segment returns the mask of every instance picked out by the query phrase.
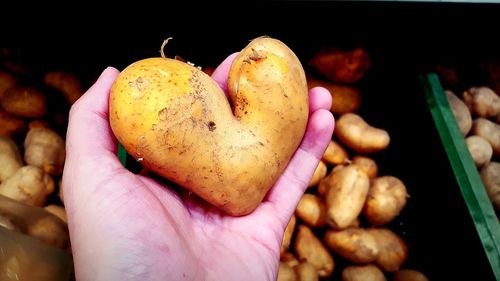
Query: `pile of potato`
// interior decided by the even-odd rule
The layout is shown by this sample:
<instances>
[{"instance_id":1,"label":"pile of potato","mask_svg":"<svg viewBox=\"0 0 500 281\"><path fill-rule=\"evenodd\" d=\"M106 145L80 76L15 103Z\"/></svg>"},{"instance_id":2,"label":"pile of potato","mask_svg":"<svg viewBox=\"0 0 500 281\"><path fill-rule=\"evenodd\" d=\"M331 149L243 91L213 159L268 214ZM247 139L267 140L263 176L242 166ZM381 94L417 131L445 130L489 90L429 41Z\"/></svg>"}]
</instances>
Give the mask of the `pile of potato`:
<instances>
[{"instance_id":1,"label":"pile of potato","mask_svg":"<svg viewBox=\"0 0 500 281\"><path fill-rule=\"evenodd\" d=\"M400 179L391 175L379 175L377 162L370 155L386 149L391 141L387 131L371 126L359 115L355 113L361 104L361 94L352 84L362 78L369 66L370 60L366 50L358 48L351 51L340 51L336 49L326 49L318 53L311 59L310 64L325 80L308 77L309 87L321 86L330 90L333 98L332 111L336 117L336 126L334 136L324 154L310 182L309 187L297 206L296 210L285 231L281 252L278 281L306 280L310 281L330 277L334 271L341 271L342 281L369 280L386 280L387 275L393 280L428 280L424 274L418 271L404 268L404 264L408 257L408 247L403 239L396 233L386 226L395 219L405 206L409 197L406 187ZM348 264L338 269L336 264Z\"/></svg>"},{"instance_id":2,"label":"pile of potato","mask_svg":"<svg viewBox=\"0 0 500 281\"><path fill-rule=\"evenodd\" d=\"M500 212L500 106L500 98L497 93L490 88L485 86L471 87L464 91L458 96L451 91L445 91L449 104L457 121L458 126L465 139L466 144L474 162L478 170L489 197L492 202L495 209Z\"/></svg>"},{"instance_id":3,"label":"pile of potato","mask_svg":"<svg viewBox=\"0 0 500 281\"><path fill-rule=\"evenodd\" d=\"M65 160L65 143L64 138L68 109L83 93L80 81L75 75L61 71L47 72L32 69L12 58L12 54L1 51L0 56L0 193L0 227L25 234L53 247L69 250L70 246L66 214L63 205L62 193L58 193ZM65 104L66 106L52 109L56 104ZM58 99L62 102L51 104L50 101ZM4 256L0 261L9 261L9 258ZM64 128L63 132L54 128ZM3 271L15 269L9 267Z\"/></svg>"}]
</instances>

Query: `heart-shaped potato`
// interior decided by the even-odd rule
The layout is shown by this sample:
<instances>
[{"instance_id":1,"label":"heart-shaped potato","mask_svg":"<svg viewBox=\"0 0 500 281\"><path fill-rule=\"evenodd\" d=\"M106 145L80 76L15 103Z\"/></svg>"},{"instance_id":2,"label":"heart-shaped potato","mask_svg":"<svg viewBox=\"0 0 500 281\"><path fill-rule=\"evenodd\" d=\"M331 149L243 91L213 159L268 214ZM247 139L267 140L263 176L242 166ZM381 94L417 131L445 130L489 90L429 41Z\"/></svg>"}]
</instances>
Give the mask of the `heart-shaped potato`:
<instances>
[{"instance_id":1,"label":"heart-shaped potato","mask_svg":"<svg viewBox=\"0 0 500 281\"><path fill-rule=\"evenodd\" d=\"M166 58L150 58L135 62L122 71L114 83L110 97L110 121L112 130L120 142L130 154L156 173L190 190L210 203L231 215L243 215L252 212L259 204L285 168L303 138L308 118L308 92L304 70L296 55L280 40L264 37L252 40L236 57L229 72L228 83L229 101L215 81L198 69L183 62Z\"/></svg>"}]
</instances>

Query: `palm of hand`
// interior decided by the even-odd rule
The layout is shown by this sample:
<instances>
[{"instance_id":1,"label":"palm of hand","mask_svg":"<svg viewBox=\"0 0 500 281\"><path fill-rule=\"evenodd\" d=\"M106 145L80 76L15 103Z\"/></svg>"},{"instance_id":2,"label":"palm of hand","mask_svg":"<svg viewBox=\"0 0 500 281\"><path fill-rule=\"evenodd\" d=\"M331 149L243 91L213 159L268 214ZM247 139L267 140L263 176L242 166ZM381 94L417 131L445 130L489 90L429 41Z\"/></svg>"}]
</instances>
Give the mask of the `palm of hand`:
<instances>
[{"instance_id":1,"label":"palm of hand","mask_svg":"<svg viewBox=\"0 0 500 281\"><path fill-rule=\"evenodd\" d=\"M241 276L245 276L252 280L273 280L278 261L283 226L276 217L269 203L265 203L250 215L242 217L225 216L216 209L198 204L197 200L192 198L181 199L179 195L146 177L134 175L125 170L119 169L108 176L113 181L105 180L92 185L98 188L88 195L86 209L105 209L106 216L99 215L95 218L89 218L89 213L85 214L85 221L94 221L93 227L104 230L95 237L84 234L82 243L87 245L100 239L114 242L99 247L101 251L109 251L114 258L108 261L93 260L98 263L111 263L108 268L114 272L104 271L98 274L106 281L108 275L118 271L130 278L139 278L143 280L178 280L184 278L188 280L241 280Z\"/></svg>"},{"instance_id":2,"label":"palm of hand","mask_svg":"<svg viewBox=\"0 0 500 281\"><path fill-rule=\"evenodd\" d=\"M229 217L191 196L180 195L150 178L133 174L122 167L115 154L116 144L108 123L107 110L107 99L110 87L117 74L117 70L106 70L98 81L79 101L72 109L67 139L67 156L63 184L76 272L78 280L271 280L276 279L282 234L331 136L333 129L333 119L327 110L331 101L329 94L323 90L310 91L311 114L307 131L302 143L289 164L287 169L271 190L261 205L252 214L241 217ZM228 62L219 66L219 73L227 76Z\"/></svg>"}]
</instances>

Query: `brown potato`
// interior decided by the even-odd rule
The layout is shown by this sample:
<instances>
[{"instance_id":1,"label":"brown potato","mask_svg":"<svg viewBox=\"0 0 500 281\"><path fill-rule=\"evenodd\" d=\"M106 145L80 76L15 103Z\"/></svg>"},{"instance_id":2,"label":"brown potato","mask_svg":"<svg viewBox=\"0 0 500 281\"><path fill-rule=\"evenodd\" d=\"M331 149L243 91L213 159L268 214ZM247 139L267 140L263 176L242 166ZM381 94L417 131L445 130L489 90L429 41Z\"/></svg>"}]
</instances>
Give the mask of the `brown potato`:
<instances>
[{"instance_id":1,"label":"brown potato","mask_svg":"<svg viewBox=\"0 0 500 281\"><path fill-rule=\"evenodd\" d=\"M2 71L0 71L0 100L2 97L4 92L8 89L16 85L17 83L17 78L13 75L8 72Z\"/></svg>"},{"instance_id":2,"label":"brown potato","mask_svg":"<svg viewBox=\"0 0 500 281\"><path fill-rule=\"evenodd\" d=\"M283 252L282 252L280 256L280 261L283 262L292 268L299 264L299 262L295 256L291 253L287 251Z\"/></svg>"},{"instance_id":3,"label":"brown potato","mask_svg":"<svg viewBox=\"0 0 500 281\"><path fill-rule=\"evenodd\" d=\"M336 84L334 84L309 77L307 78L308 88L311 89L317 87L322 87L328 90L332 97L332 104L330 110L332 113L340 115L345 113L352 112L357 112L361 104L361 96L360 91L356 88L351 86Z\"/></svg>"},{"instance_id":4,"label":"brown potato","mask_svg":"<svg viewBox=\"0 0 500 281\"><path fill-rule=\"evenodd\" d=\"M493 154L496 156L500 156L500 125L493 122L487 119L483 118L478 118L473 121L473 126L471 132L472 134L481 136L487 140L491 145L493 149Z\"/></svg>"},{"instance_id":5,"label":"brown potato","mask_svg":"<svg viewBox=\"0 0 500 281\"><path fill-rule=\"evenodd\" d=\"M368 154L378 152L385 149L389 145L390 139L389 134L384 130L373 127L366 123L360 116L353 113L346 113L340 117L336 123L335 133L341 142L358 153L363 154Z\"/></svg>"},{"instance_id":6,"label":"brown potato","mask_svg":"<svg viewBox=\"0 0 500 281\"><path fill-rule=\"evenodd\" d=\"M14 141L8 137L0 136L0 183L4 181L13 174L24 165L18 148Z\"/></svg>"},{"instance_id":7,"label":"brown potato","mask_svg":"<svg viewBox=\"0 0 500 281\"><path fill-rule=\"evenodd\" d=\"M46 99L42 92L37 89L32 87L22 86L18 86L7 89L4 93L0 101L2 106L6 112L17 116L31 118L40 117L46 114L47 110L47 106Z\"/></svg>"},{"instance_id":8,"label":"brown potato","mask_svg":"<svg viewBox=\"0 0 500 281\"><path fill-rule=\"evenodd\" d=\"M277 277L277 281L295 281L299 279L297 279L297 275L295 272L291 267L286 264L282 262L280 262L279 265Z\"/></svg>"},{"instance_id":9,"label":"brown potato","mask_svg":"<svg viewBox=\"0 0 500 281\"><path fill-rule=\"evenodd\" d=\"M24 121L11 115L4 111L3 111L0 106L0 136L7 136L9 137L14 135L19 134L24 131L26 126Z\"/></svg>"},{"instance_id":10,"label":"brown potato","mask_svg":"<svg viewBox=\"0 0 500 281\"><path fill-rule=\"evenodd\" d=\"M376 178L371 182L369 192L364 207L363 212L368 221L373 225L383 225L388 223L394 219L400 212L406 204L408 195L406 188L402 181L395 177L391 176L384 176Z\"/></svg>"},{"instance_id":11,"label":"brown potato","mask_svg":"<svg viewBox=\"0 0 500 281\"><path fill-rule=\"evenodd\" d=\"M45 74L44 80L45 84L58 90L63 94L66 100L69 104L73 104L77 100L85 93L82 88L80 79L76 75L72 73L68 73L63 71L56 71Z\"/></svg>"},{"instance_id":12,"label":"brown potato","mask_svg":"<svg viewBox=\"0 0 500 281\"><path fill-rule=\"evenodd\" d=\"M449 91L445 91L446 96L448 100L448 102L457 122L459 128L462 134L466 136L470 130L472 126L472 120L471 113L469 109L465 103L456 96L453 92Z\"/></svg>"},{"instance_id":13,"label":"brown potato","mask_svg":"<svg viewBox=\"0 0 500 281\"><path fill-rule=\"evenodd\" d=\"M26 163L43 169L47 173L51 175L58 175L62 174L65 158L65 142L57 133L49 128L46 128L41 125L30 125L30 129L24 141L25 150L24 159Z\"/></svg>"},{"instance_id":14,"label":"brown potato","mask_svg":"<svg viewBox=\"0 0 500 281\"><path fill-rule=\"evenodd\" d=\"M23 203L34 206L42 206L44 205L49 194L54 191L54 182L51 177L38 167L30 166L24 166L17 170L15 173L0 184L0 194Z\"/></svg>"},{"instance_id":15,"label":"brown potato","mask_svg":"<svg viewBox=\"0 0 500 281\"><path fill-rule=\"evenodd\" d=\"M336 165L345 163L349 156L346 150L339 144L335 141L331 140L328 145L324 153L322 158L326 163Z\"/></svg>"},{"instance_id":16,"label":"brown potato","mask_svg":"<svg viewBox=\"0 0 500 281\"><path fill-rule=\"evenodd\" d=\"M56 217L52 215L48 215L37 220L28 226L27 233L29 235L37 238L49 245L64 249L69 246L69 235L66 223Z\"/></svg>"},{"instance_id":17,"label":"brown potato","mask_svg":"<svg viewBox=\"0 0 500 281\"><path fill-rule=\"evenodd\" d=\"M324 240L327 246L335 253L354 263L369 263L376 260L378 253L378 245L374 236L366 230L361 228L349 228L341 231L329 230L325 233Z\"/></svg>"},{"instance_id":18,"label":"brown potato","mask_svg":"<svg viewBox=\"0 0 500 281\"><path fill-rule=\"evenodd\" d=\"M306 224L311 227L320 227L324 226L326 218L326 210L325 205L319 196L311 194L304 194L299 202L295 211L295 214Z\"/></svg>"},{"instance_id":19,"label":"brown potato","mask_svg":"<svg viewBox=\"0 0 500 281\"><path fill-rule=\"evenodd\" d=\"M135 62L122 71L113 84L109 99L110 125L117 139L133 157L142 159L142 164L156 173L179 184L228 214L237 216L251 213L259 204L284 170L302 140L308 120L308 90L303 68L298 58L283 42L267 37L261 37L251 41L233 61L228 78L228 93L233 109L217 83L199 69L182 62L166 58L150 58Z\"/></svg>"},{"instance_id":20,"label":"brown potato","mask_svg":"<svg viewBox=\"0 0 500 281\"><path fill-rule=\"evenodd\" d=\"M356 165L350 165L332 173L326 178L324 179L325 183L329 185L326 195L327 219L327 224L337 229L343 229L351 225L361 212L367 196L369 188L369 180L366 174Z\"/></svg>"},{"instance_id":21,"label":"brown potato","mask_svg":"<svg viewBox=\"0 0 500 281\"><path fill-rule=\"evenodd\" d=\"M406 260L408 256L408 248L406 244L400 237L390 230L385 228L373 228L367 230L373 234L377 242L379 251L376 261L376 264L383 270L389 272L393 272L399 270L401 266Z\"/></svg>"},{"instance_id":22,"label":"brown potato","mask_svg":"<svg viewBox=\"0 0 500 281\"><path fill-rule=\"evenodd\" d=\"M429 279L422 273L418 271L409 269L403 269L395 272L394 271L393 277L393 281L429 281Z\"/></svg>"},{"instance_id":23,"label":"brown potato","mask_svg":"<svg viewBox=\"0 0 500 281\"><path fill-rule=\"evenodd\" d=\"M465 103L469 108L472 113L480 117L488 118L493 117L500 113L500 97L491 89L487 87L472 87L463 93L463 98Z\"/></svg>"},{"instance_id":24,"label":"brown potato","mask_svg":"<svg viewBox=\"0 0 500 281\"><path fill-rule=\"evenodd\" d=\"M369 264L370 265L355 265L347 266L342 272L342 281L385 281L387 280L382 272L377 266Z\"/></svg>"},{"instance_id":25,"label":"brown potato","mask_svg":"<svg viewBox=\"0 0 500 281\"><path fill-rule=\"evenodd\" d=\"M480 175L488 195L494 206L496 210L500 210L500 163L492 161L488 164L484 165L480 171Z\"/></svg>"},{"instance_id":26,"label":"brown potato","mask_svg":"<svg viewBox=\"0 0 500 281\"><path fill-rule=\"evenodd\" d=\"M359 219L360 218L355 219L349 226L349 227L353 227L355 228L360 227L361 223Z\"/></svg>"},{"instance_id":27,"label":"brown potato","mask_svg":"<svg viewBox=\"0 0 500 281\"><path fill-rule=\"evenodd\" d=\"M282 244L281 249L281 253L287 251L290 245L291 241L295 228L296 222L296 218L293 214L290 220L285 229Z\"/></svg>"},{"instance_id":28,"label":"brown potato","mask_svg":"<svg viewBox=\"0 0 500 281\"><path fill-rule=\"evenodd\" d=\"M326 176L327 172L327 168L326 164L322 161L320 160L312 177L310 181L308 186L311 187L316 186L320 181L322 179Z\"/></svg>"},{"instance_id":29,"label":"brown potato","mask_svg":"<svg viewBox=\"0 0 500 281\"><path fill-rule=\"evenodd\" d=\"M64 204L64 194L62 184L62 177L58 182L59 191L58 196L63 204Z\"/></svg>"},{"instance_id":30,"label":"brown potato","mask_svg":"<svg viewBox=\"0 0 500 281\"><path fill-rule=\"evenodd\" d=\"M466 144L472 158L477 168L479 168L488 163L491 159L493 154L493 150L491 144L484 138L480 136L475 135L471 135L465 139Z\"/></svg>"},{"instance_id":31,"label":"brown potato","mask_svg":"<svg viewBox=\"0 0 500 281\"><path fill-rule=\"evenodd\" d=\"M303 262L293 268L295 271L297 275L297 280L300 281L317 281L319 280L319 276L314 266L307 262Z\"/></svg>"},{"instance_id":32,"label":"brown potato","mask_svg":"<svg viewBox=\"0 0 500 281\"><path fill-rule=\"evenodd\" d=\"M294 241L294 249L300 261L302 262L306 261L313 265L317 270L320 277L327 277L331 275L334 269L335 264L333 259L329 252L325 247L321 241L314 235L310 228L304 225L298 225L298 231L296 237Z\"/></svg>"},{"instance_id":33,"label":"brown potato","mask_svg":"<svg viewBox=\"0 0 500 281\"><path fill-rule=\"evenodd\" d=\"M48 212L62 220L62 221L66 223L68 222L67 217L66 211L65 211L64 207L58 206L59 205L50 204L52 205L45 206L44 209Z\"/></svg>"},{"instance_id":34,"label":"brown potato","mask_svg":"<svg viewBox=\"0 0 500 281\"><path fill-rule=\"evenodd\" d=\"M351 159L351 163L356 165L359 166L362 171L366 173L369 178L372 179L376 177L378 173L378 167L375 161L371 158L366 156L356 155Z\"/></svg>"},{"instance_id":35,"label":"brown potato","mask_svg":"<svg viewBox=\"0 0 500 281\"><path fill-rule=\"evenodd\" d=\"M349 51L338 50L340 49L329 48L322 50L313 56L309 62L312 67L331 81L339 83L355 83L361 79L370 66L370 58L368 52L364 49L359 47Z\"/></svg>"}]
</instances>

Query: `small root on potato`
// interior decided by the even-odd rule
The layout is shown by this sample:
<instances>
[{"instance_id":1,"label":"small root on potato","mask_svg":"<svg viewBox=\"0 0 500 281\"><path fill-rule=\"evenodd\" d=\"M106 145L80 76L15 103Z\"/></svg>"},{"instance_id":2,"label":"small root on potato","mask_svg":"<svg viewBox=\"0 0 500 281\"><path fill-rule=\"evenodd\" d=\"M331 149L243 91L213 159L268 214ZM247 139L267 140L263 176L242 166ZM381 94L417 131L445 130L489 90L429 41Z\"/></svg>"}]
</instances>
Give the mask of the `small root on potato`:
<instances>
[{"instance_id":1,"label":"small root on potato","mask_svg":"<svg viewBox=\"0 0 500 281\"><path fill-rule=\"evenodd\" d=\"M165 59L167 58L164 53L164 49L167 44L169 41L170 40L174 38L172 37L168 37L168 38L164 40L161 46L160 51L161 57Z\"/></svg>"}]
</instances>

